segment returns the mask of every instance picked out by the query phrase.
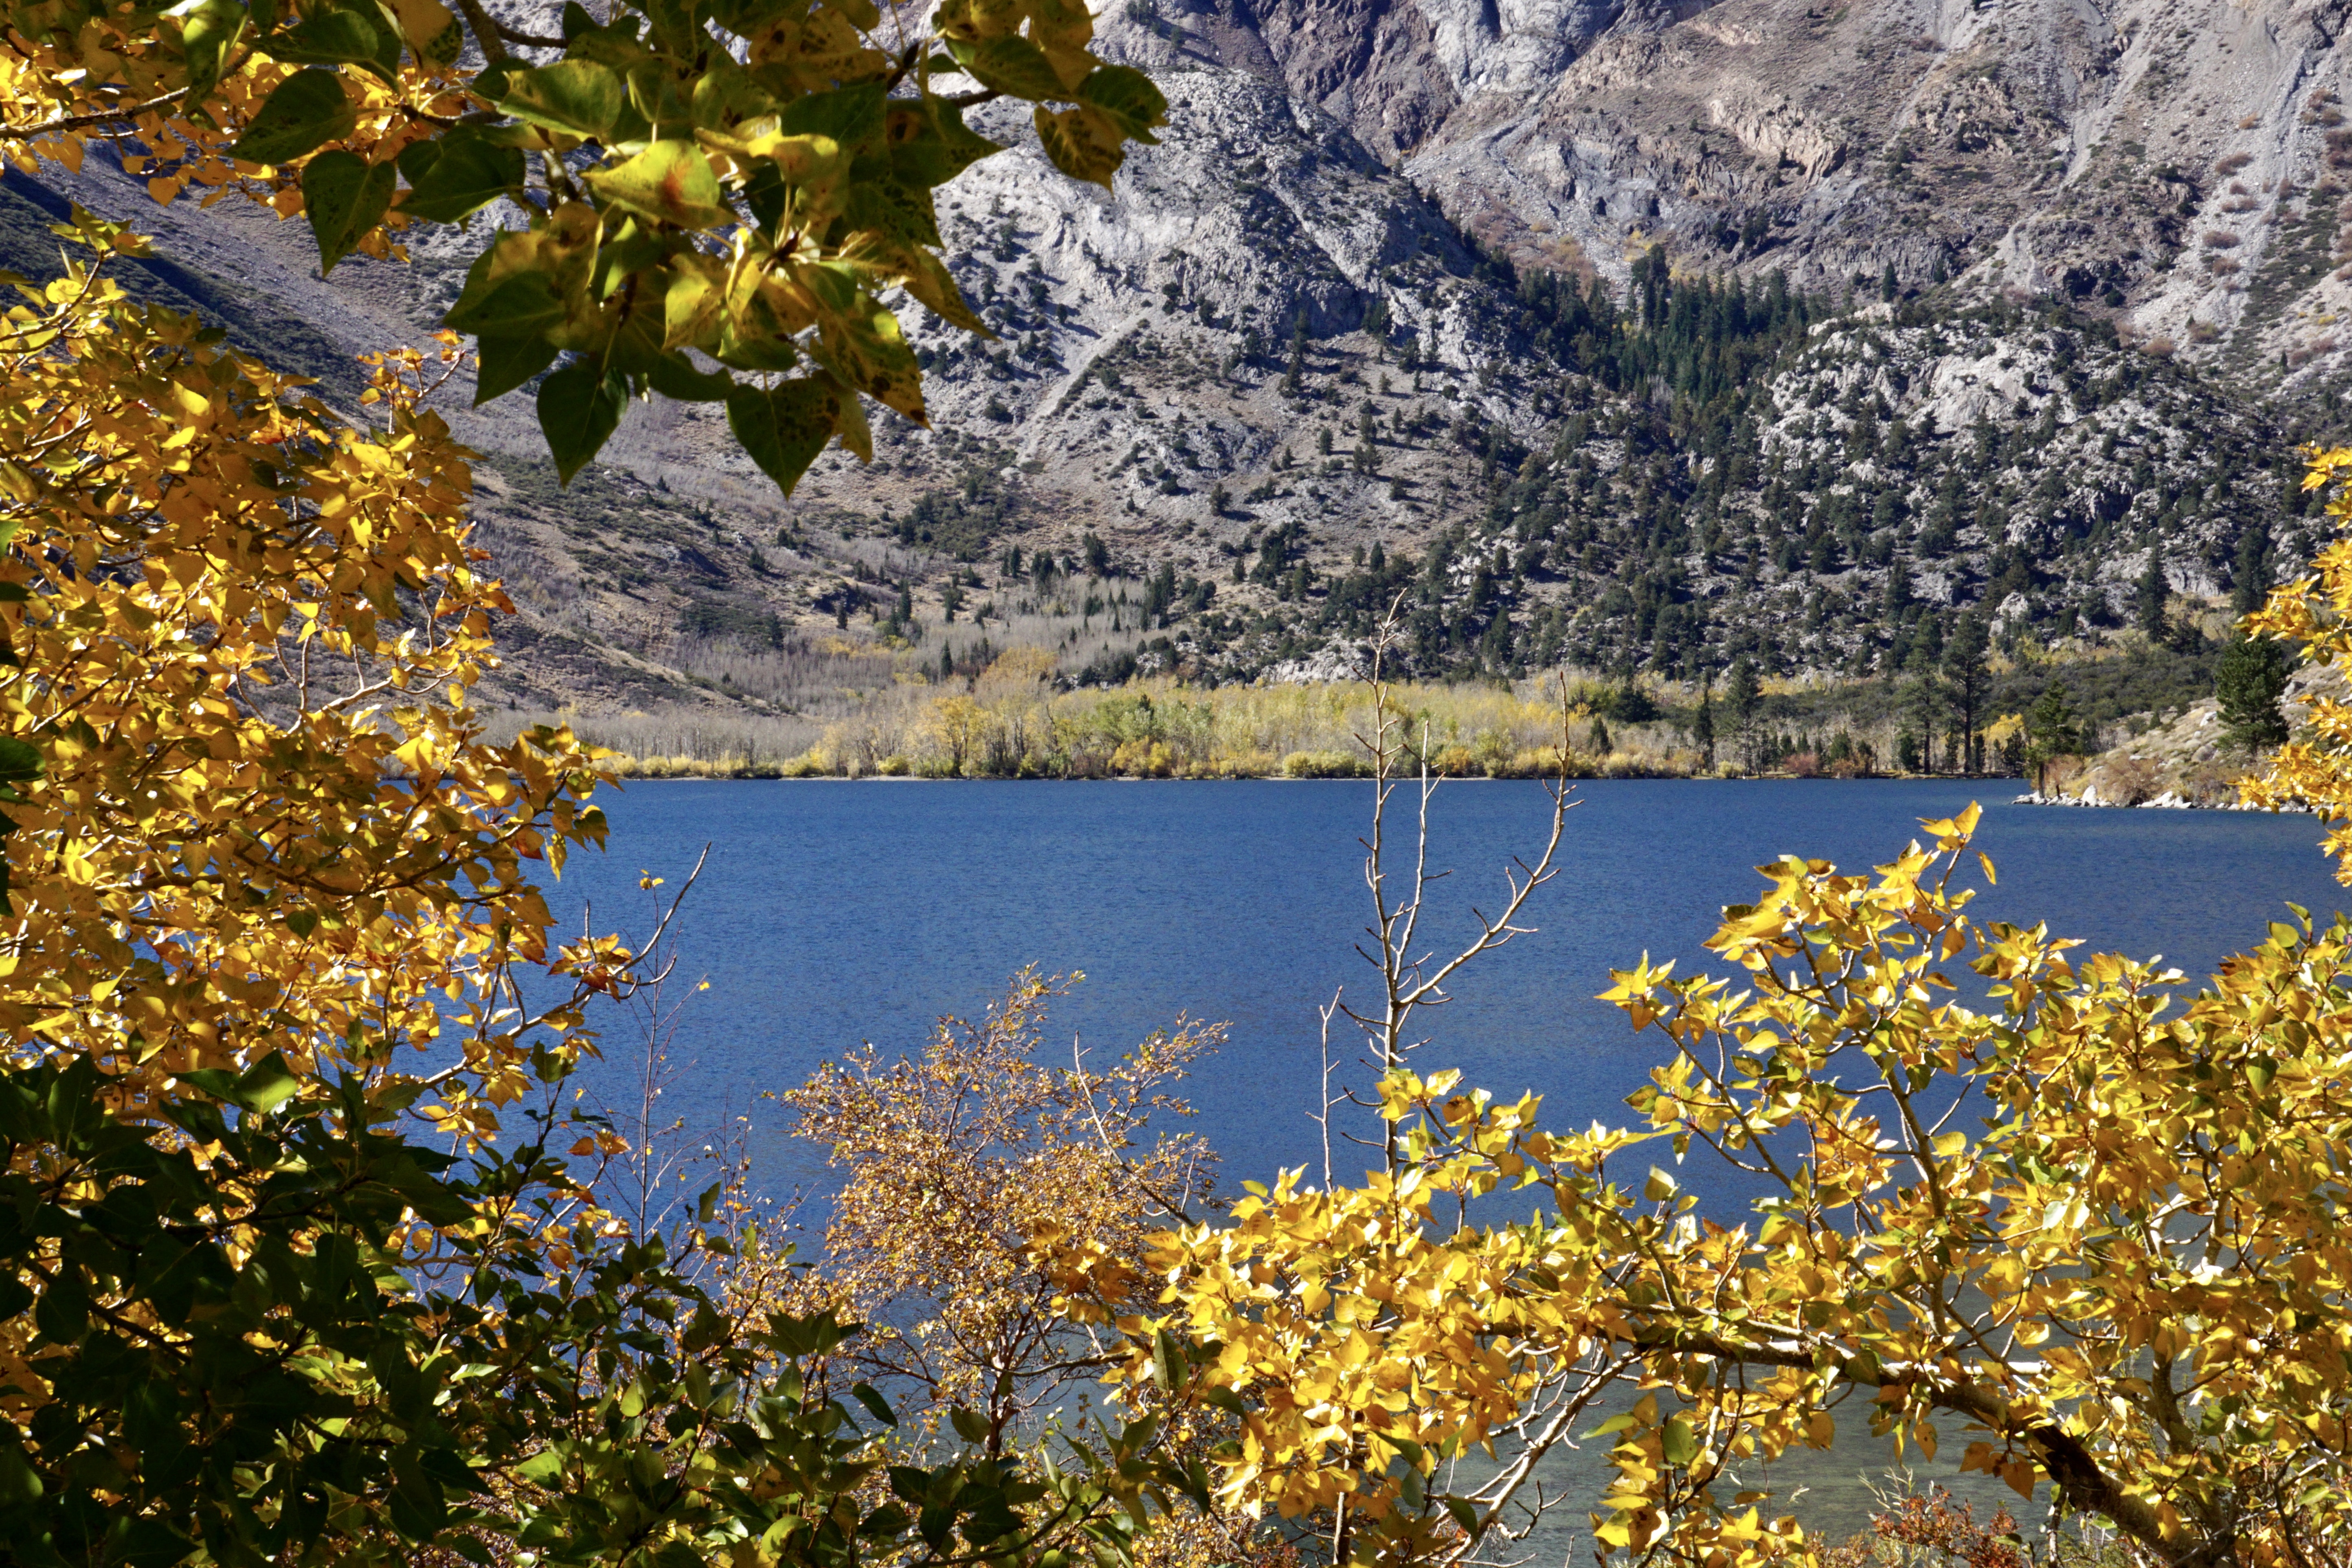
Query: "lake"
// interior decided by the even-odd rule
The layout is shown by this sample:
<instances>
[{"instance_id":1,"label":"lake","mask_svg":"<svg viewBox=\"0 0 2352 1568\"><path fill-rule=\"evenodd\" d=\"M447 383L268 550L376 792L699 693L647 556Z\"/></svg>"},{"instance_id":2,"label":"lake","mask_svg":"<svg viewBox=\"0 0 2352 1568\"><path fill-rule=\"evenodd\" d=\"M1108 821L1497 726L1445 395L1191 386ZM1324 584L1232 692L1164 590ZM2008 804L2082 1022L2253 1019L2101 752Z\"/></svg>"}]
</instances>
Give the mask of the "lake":
<instances>
[{"instance_id":1,"label":"lake","mask_svg":"<svg viewBox=\"0 0 2352 1568\"><path fill-rule=\"evenodd\" d=\"M614 826L608 853L577 857L551 898L561 925L577 931L586 901L598 929L643 930L652 910L638 873L681 879L707 843L710 863L680 916L684 971L710 983L682 1013L675 1052L687 1064L671 1111L702 1122L761 1089L782 1089L859 1040L913 1052L940 1013L977 1013L1023 965L1086 973L1086 984L1054 1015L1052 1037L1112 1056L1182 1012L1230 1025L1231 1041L1188 1085L1229 1187L1321 1159L1315 1126L1318 1007L1340 986L1369 998L1377 973L1351 952L1368 920L1360 844L1371 800L1368 783L645 783L602 797ZM1661 1053L1593 995L1643 951L1698 968L1721 906L1757 897L1756 866L1790 851L1857 868L1888 859L1916 834L1918 821L1986 803L1978 841L2000 873L1972 913L2050 925L2098 949L2164 955L2194 978L2261 937L2289 900L2324 915L2345 902L2308 817L2207 812L2092 810L2010 805L2015 782L1620 781L1582 784L1562 847L1562 874L1533 901L1530 933L1472 966L1449 1005L1423 1017L1433 1038L1415 1065L1462 1068L1467 1082L1507 1096L1536 1089L1554 1126L1629 1119L1622 1103ZM1508 857L1539 850L1548 802L1538 784L1462 781L1438 792L1431 864L1454 873L1433 892L1433 939L1467 939L1470 903L1494 909ZM1870 1454L1846 1441L1796 1477L1817 1489L1809 1515L1836 1531L1855 1527L1867 1502L1852 1478ZM822 1181L821 1154L780 1136L776 1107L755 1107L754 1154L772 1186ZM1739 1188L1695 1158L1682 1173L1712 1209L1736 1203Z\"/></svg>"}]
</instances>

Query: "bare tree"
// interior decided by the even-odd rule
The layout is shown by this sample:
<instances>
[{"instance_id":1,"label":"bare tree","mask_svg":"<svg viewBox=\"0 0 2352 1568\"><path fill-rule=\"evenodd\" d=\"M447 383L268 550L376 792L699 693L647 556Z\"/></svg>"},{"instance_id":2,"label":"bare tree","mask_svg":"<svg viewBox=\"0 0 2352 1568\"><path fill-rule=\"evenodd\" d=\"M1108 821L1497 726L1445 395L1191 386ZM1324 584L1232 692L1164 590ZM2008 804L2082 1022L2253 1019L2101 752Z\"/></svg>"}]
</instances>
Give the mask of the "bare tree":
<instances>
[{"instance_id":1,"label":"bare tree","mask_svg":"<svg viewBox=\"0 0 2352 1568\"><path fill-rule=\"evenodd\" d=\"M1475 960L1537 929L1526 919L1535 892L1557 876L1568 812L1576 805L1570 778L1571 701L1565 677L1559 678L1559 772L1546 785L1549 801L1539 853L1514 858L1505 870L1504 896L1494 913L1471 906L1477 931L1457 946L1437 947L1423 938L1434 885L1450 874L1429 866L1431 811L1442 780L1429 770L1429 735L1411 733L1411 719L1391 701L1387 672L1397 629L1393 605L1373 646L1374 712L1369 733L1356 737L1373 757L1375 794L1363 873L1374 915L1357 951L1381 974L1375 1000L1361 1009L1348 1003L1343 987L1320 1009L1322 1087L1318 1110L1327 1190L1332 1184L1332 1113L1342 1106L1370 1107L1377 1102L1344 1087L1334 1091L1333 1022L1343 1016L1359 1028L1366 1045L1363 1065L1384 1078L1427 1041L1418 1034L1416 1016L1450 1001L1449 985ZM1485 1477L1463 1474L1458 1458L1446 1471L1447 1495L1467 1508L1475 1528L1463 1531L1446 1564L1496 1564L1530 1534L1555 1500L1546 1494L1537 1472L1601 1397L1637 1364L1635 1356L1622 1354L1564 1358L1545 1377L1514 1424L1493 1433L1498 1466ZM1341 1132L1349 1142L1380 1148L1385 1171L1395 1173L1401 1163L1398 1122L1384 1120L1377 1141ZM1349 1521L1344 1506L1331 1522L1335 1560L1345 1561Z\"/></svg>"},{"instance_id":2,"label":"bare tree","mask_svg":"<svg viewBox=\"0 0 2352 1568\"><path fill-rule=\"evenodd\" d=\"M1450 1001L1447 985L1472 961L1537 928L1521 922L1533 893L1554 878L1568 812L1575 805L1570 779L1571 702L1565 675L1558 676L1560 717L1557 776L1545 785L1551 803L1544 845L1533 861L1516 856L1505 871L1505 897L1496 915L1471 906L1479 931L1465 944L1450 951L1424 945L1421 928L1433 886L1451 873L1429 868L1430 812L1442 779L1429 770L1429 735L1411 736L1411 720L1391 703L1387 670L1397 631L1397 605L1392 605L1373 645L1374 708L1370 733L1355 737L1373 756L1375 794L1363 871L1375 915L1357 952L1381 972L1377 1001L1361 1011L1339 994L1322 1013L1324 1102L1315 1118L1322 1127L1327 1187L1331 1182L1329 1115L1339 1104L1371 1104L1349 1091L1331 1092L1330 1026L1334 1016L1344 1015L1361 1030L1369 1051L1364 1063L1382 1077L1397 1069L1424 1040L1414 1037L1416 1013ZM1409 868L1391 864L1399 847L1391 844L1397 793L1409 786L1412 826ZM1386 1171L1398 1166L1397 1123L1384 1121L1379 1144ZM1399 765L1408 758L1418 771L1406 780L1398 778Z\"/></svg>"}]
</instances>

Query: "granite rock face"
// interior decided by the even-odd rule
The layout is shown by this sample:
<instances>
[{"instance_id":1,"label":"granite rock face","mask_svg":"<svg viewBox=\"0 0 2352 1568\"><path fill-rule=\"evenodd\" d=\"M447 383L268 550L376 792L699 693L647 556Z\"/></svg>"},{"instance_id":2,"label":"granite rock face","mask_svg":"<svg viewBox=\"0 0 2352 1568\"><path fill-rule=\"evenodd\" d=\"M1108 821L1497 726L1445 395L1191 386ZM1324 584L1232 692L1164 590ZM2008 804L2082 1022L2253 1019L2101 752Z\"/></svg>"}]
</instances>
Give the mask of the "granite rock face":
<instances>
[{"instance_id":1,"label":"granite rock face","mask_svg":"<svg viewBox=\"0 0 2352 1568\"><path fill-rule=\"evenodd\" d=\"M1664 243L1681 268L1787 271L1811 287L1894 271L1908 286L1949 275L2121 311L2131 328L2179 340L2186 351L2318 374L2341 362L2332 319L2352 304L2352 284L2334 276L2352 132L2345 123L2344 1L2013 0L1989 5L1949 0L1723 0L1723 4L1571 4L1536 0L1273 0L1247 14L1227 0L1223 32L1244 31L1271 56L1290 90L1335 115L1480 237L1526 265L1588 269L1622 282L1631 257Z\"/></svg>"}]
</instances>

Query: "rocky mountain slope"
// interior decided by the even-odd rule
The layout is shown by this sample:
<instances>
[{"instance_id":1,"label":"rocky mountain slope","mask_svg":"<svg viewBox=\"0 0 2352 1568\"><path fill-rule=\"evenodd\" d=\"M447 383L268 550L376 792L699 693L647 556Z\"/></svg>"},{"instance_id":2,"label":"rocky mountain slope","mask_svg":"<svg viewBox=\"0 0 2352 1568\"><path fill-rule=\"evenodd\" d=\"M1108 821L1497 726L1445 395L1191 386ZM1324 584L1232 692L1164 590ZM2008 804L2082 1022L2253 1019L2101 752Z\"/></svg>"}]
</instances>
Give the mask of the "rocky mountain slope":
<instances>
[{"instance_id":1,"label":"rocky mountain slope","mask_svg":"<svg viewBox=\"0 0 2352 1568\"><path fill-rule=\"evenodd\" d=\"M524 610L502 699L520 706L794 705L828 646L937 667L1022 641L1052 647L1069 678L1173 668L1218 680L1358 669L1377 613L1402 605L1417 669L1500 674L1565 658L1601 669L1695 675L1745 651L1780 671L1885 672L1973 605L2002 637L2109 639L2140 615L2152 564L2187 626L2246 578L2291 567L2316 535L2289 480L2292 440L2331 416L2339 163L2352 156L2336 92L2337 7L1911 3L1564 4L1527 0L1134 0L1103 21L1106 53L1147 65L1171 98L1171 124L1106 194L1054 174L1014 120L978 121L1013 147L950 186L941 215L962 287L998 335L982 343L906 312L932 375L933 431L882 416L873 466L829 455L787 502L737 456L709 408L637 406L594 473L561 495L541 466L527 394L455 416L485 461L483 531ZM173 258L147 285L339 388L351 353L429 331L480 235L432 238L407 265L352 260L320 282L302 228L231 204L198 217L93 164L80 178L0 185L0 248L37 267L39 206L71 197L154 228Z\"/></svg>"},{"instance_id":2,"label":"rocky mountain slope","mask_svg":"<svg viewBox=\"0 0 2352 1568\"><path fill-rule=\"evenodd\" d=\"M2168 336L2188 353L2277 364L2307 380L2342 367L2333 324L2352 300L2352 282L2335 275L2352 130L2347 128L2343 4L2219 0L1721 0L1619 5L1601 0L1266 0L1245 24L1292 91L1329 110L1475 233L1524 264L1624 278L1630 258L1659 242L1692 268L1784 267L1802 285L1894 274L1910 287L1951 276L2104 308L2143 337ZM1220 0L1236 26L1243 0Z\"/></svg>"}]
</instances>

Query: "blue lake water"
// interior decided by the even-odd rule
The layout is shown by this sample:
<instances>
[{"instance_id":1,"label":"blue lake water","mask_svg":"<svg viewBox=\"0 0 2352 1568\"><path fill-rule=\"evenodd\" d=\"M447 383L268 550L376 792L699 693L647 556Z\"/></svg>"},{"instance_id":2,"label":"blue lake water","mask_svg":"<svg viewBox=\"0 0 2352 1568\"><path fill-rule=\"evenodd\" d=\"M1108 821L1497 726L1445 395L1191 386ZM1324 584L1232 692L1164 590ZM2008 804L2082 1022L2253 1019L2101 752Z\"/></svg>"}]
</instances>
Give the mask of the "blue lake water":
<instances>
[{"instance_id":1,"label":"blue lake water","mask_svg":"<svg viewBox=\"0 0 2352 1568\"><path fill-rule=\"evenodd\" d=\"M576 856L551 898L562 926L576 931L586 901L599 929L642 930L651 908L639 871L680 879L706 843L711 861L680 916L685 969L710 983L681 1016L679 1113L698 1118L728 1096L796 1084L817 1062L863 1040L912 1051L939 1014L975 1012L1024 964L1087 976L1054 1018L1058 1037L1114 1053L1183 1012L1229 1024L1231 1041L1188 1087L1231 1180L1321 1159L1314 1126L1318 1005L1341 987L1368 1000L1377 973L1351 951L1369 920L1361 868L1370 786L1349 783L864 784L646 782L603 797L614 828L607 854ZM1856 868L1890 858L1928 818L1986 801L1978 843L2000 872L1972 911L1989 918L2042 921L2100 949L2165 955L2193 977L2256 940L2292 900L2324 914L2345 903L2308 818L2232 813L2055 809L2007 805L2001 783L1623 782L1587 784L1569 821L1559 879L1535 898L1531 934L1479 961L1427 1024L1423 1067L1452 1066L1498 1094L1537 1089L1559 1125L1619 1119L1658 1051L1593 995L1643 951L1696 966L1723 905L1757 896L1756 866L1790 851ZM1494 908L1508 857L1539 848L1547 803L1539 784L1475 782L1439 790L1431 865L1453 871L1433 892L1433 939L1467 939L1470 903ZM796 1152L770 1145L764 1156L797 1169Z\"/></svg>"},{"instance_id":2,"label":"blue lake water","mask_svg":"<svg viewBox=\"0 0 2352 1568\"><path fill-rule=\"evenodd\" d=\"M1360 847L1371 794L1364 783L864 784L639 783L604 799L614 828L608 853L577 857L552 896L561 923L577 931L585 900L598 929L640 930L651 910L639 872L679 879L707 843L711 861L682 913L683 970L710 982L682 1014L675 1054L688 1064L670 1110L695 1121L799 1081L820 1061L864 1040L913 1052L940 1013L976 1013L1023 965L1086 972L1086 983L1053 1016L1056 1042L1114 1054L1182 1013L1229 1024L1231 1041L1187 1086L1230 1187L1298 1163L1318 1167L1317 1007L1340 987L1369 998L1376 973L1351 951L1368 920ZM1891 858L1931 818L1984 801L1979 844L2000 871L1975 914L2050 925L2100 950L2164 955L2194 978L2258 939L2291 900L2325 915L2348 901L2319 854L2312 819L2232 813L2052 809L2006 805L2014 783L1590 783L1570 819L1559 879L1536 897L1529 934L1475 965L1445 1008L1423 1016L1432 1041L1417 1060L1505 1095L1537 1089L1554 1125L1628 1119L1623 1102L1661 1053L1593 995L1643 951L1697 967L1722 906L1756 897L1755 866L1790 851L1858 868ZM1469 936L1467 905L1496 906L1507 858L1539 848L1548 804L1539 784L1450 784L1438 793L1431 864L1454 873L1434 889L1429 934L1440 944ZM762 1176L778 1187L823 1179L819 1154L779 1135L779 1108L752 1106ZM1811 1476L1835 1526L1861 1521L1848 1444L1840 1442L1840 1476ZM1684 1174L1712 1207L1736 1201L1735 1186L1694 1159Z\"/></svg>"}]
</instances>

